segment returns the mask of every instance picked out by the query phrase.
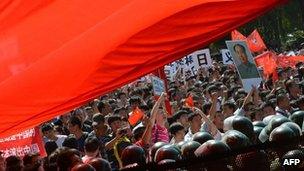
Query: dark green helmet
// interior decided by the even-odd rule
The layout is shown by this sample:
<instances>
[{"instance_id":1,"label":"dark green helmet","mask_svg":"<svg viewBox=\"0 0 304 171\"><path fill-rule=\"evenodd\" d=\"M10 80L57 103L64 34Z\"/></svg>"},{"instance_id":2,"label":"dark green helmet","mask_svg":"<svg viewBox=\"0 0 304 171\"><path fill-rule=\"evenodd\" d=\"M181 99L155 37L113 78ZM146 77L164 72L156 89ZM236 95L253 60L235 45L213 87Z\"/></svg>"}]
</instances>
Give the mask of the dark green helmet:
<instances>
[{"instance_id":1,"label":"dark green helmet","mask_svg":"<svg viewBox=\"0 0 304 171\"><path fill-rule=\"evenodd\" d=\"M302 129L304 117L304 111L297 111L293 113L289 118L289 119L299 125L299 127L301 127Z\"/></svg>"},{"instance_id":2,"label":"dark green helmet","mask_svg":"<svg viewBox=\"0 0 304 171\"><path fill-rule=\"evenodd\" d=\"M213 138L209 133L205 132L198 132L194 134L192 138L192 140L197 142L201 144L202 144L209 140L212 140Z\"/></svg>"},{"instance_id":3,"label":"dark green helmet","mask_svg":"<svg viewBox=\"0 0 304 171\"><path fill-rule=\"evenodd\" d=\"M274 117L270 120L270 122L267 126L269 131L271 132L276 128L280 126L282 124L286 122L290 122L291 121L287 118L283 116L278 115Z\"/></svg>"},{"instance_id":4,"label":"dark green helmet","mask_svg":"<svg viewBox=\"0 0 304 171\"><path fill-rule=\"evenodd\" d=\"M254 133L253 126L252 122L246 117L238 116L233 119L232 124L233 129L243 133L244 134L250 139L254 139Z\"/></svg>"},{"instance_id":5,"label":"dark green helmet","mask_svg":"<svg viewBox=\"0 0 304 171\"><path fill-rule=\"evenodd\" d=\"M169 168L167 167L174 168L176 165L176 161L172 159L166 159L159 161L157 164L157 168L151 169L152 170L166 170Z\"/></svg>"},{"instance_id":6,"label":"dark green helmet","mask_svg":"<svg viewBox=\"0 0 304 171\"><path fill-rule=\"evenodd\" d=\"M281 125L282 126L286 126L293 130L296 136L299 137L303 134L302 133L301 129L296 123L292 122L286 122Z\"/></svg>"},{"instance_id":7,"label":"dark green helmet","mask_svg":"<svg viewBox=\"0 0 304 171\"><path fill-rule=\"evenodd\" d=\"M230 151L230 149L228 145L220 141L213 140L209 140L203 144L195 151L195 155L198 156L204 156L214 154L221 153L225 153Z\"/></svg>"},{"instance_id":8,"label":"dark green helmet","mask_svg":"<svg viewBox=\"0 0 304 171\"><path fill-rule=\"evenodd\" d=\"M254 121L253 124L253 126L256 126L264 128L266 125L263 121Z\"/></svg>"},{"instance_id":9,"label":"dark green helmet","mask_svg":"<svg viewBox=\"0 0 304 171\"><path fill-rule=\"evenodd\" d=\"M181 150L183 158L186 159L190 159L194 157L195 157L194 153L196 149L200 147L201 144L195 141L191 141L187 142L187 143L183 145Z\"/></svg>"},{"instance_id":10,"label":"dark green helmet","mask_svg":"<svg viewBox=\"0 0 304 171\"><path fill-rule=\"evenodd\" d=\"M149 152L151 161L154 161L154 156L155 158L156 151L165 145L167 144L163 142L158 142L156 143L151 147Z\"/></svg>"},{"instance_id":11,"label":"dark green helmet","mask_svg":"<svg viewBox=\"0 0 304 171\"><path fill-rule=\"evenodd\" d=\"M145 154L144 150L140 147L136 145L132 145L127 147L123 150L121 157L121 159L123 166L124 166L136 163L139 165L144 165L146 160L145 155Z\"/></svg>"},{"instance_id":12,"label":"dark green helmet","mask_svg":"<svg viewBox=\"0 0 304 171\"><path fill-rule=\"evenodd\" d=\"M284 142L289 142L289 141L294 139L295 138L295 134L293 130L286 126L280 126L276 128L271 132L269 139L272 142L279 142L277 143Z\"/></svg>"},{"instance_id":13,"label":"dark green helmet","mask_svg":"<svg viewBox=\"0 0 304 171\"><path fill-rule=\"evenodd\" d=\"M290 122L291 121L287 118L283 116L278 115L274 115L276 116L273 116L269 122L269 124L265 127L264 128L260 134L259 136L259 140L262 142L268 141L267 140L269 137L271 132L276 128L282 124L286 122Z\"/></svg>"},{"instance_id":14,"label":"dark green helmet","mask_svg":"<svg viewBox=\"0 0 304 171\"><path fill-rule=\"evenodd\" d=\"M273 117L278 116L276 115L271 115L264 117L263 122L266 124L264 125L268 125L270 121Z\"/></svg>"},{"instance_id":15,"label":"dark green helmet","mask_svg":"<svg viewBox=\"0 0 304 171\"><path fill-rule=\"evenodd\" d=\"M176 144L176 145L181 151L182 146L187 143L186 141L182 141Z\"/></svg>"},{"instance_id":16,"label":"dark green helmet","mask_svg":"<svg viewBox=\"0 0 304 171\"><path fill-rule=\"evenodd\" d=\"M267 133L270 131L268 131L268 127L266 126L267 127L263 128L258 137L259 141L264 143L265 142L269 139L269 134L271 133Z\"/></svg>"},{"instance_id":17,"label":"dark green helmet","mask_svg":"<svg viewBox=\"0 0 304 171\"><path fill-rule=\"evenodd\" d=\"M236 130L230 130L225 133L222 139L222 143L223 142L229 146L231 150L232 150L248 146L251 144L249 138L247 136L240 132Z\"/></svg>"},{"instance_id":18,"label":"dark green helmet","mask_svg":"<svg viewBox=\"0 0 304 171\"><path fill-rule=\"evenodd\" d=\"M157 163L161 161L162 160L167 159L171 159L177 161L182 159L181 154L177 147L173 145L165 145L163 146L157 150L154 158L154 162Z\"/></svg>"},{"instance_id":19,"label":"dark green helmet","mask_svg":"<svg viewBox=\"0 0 304 171\"><path fill-rule=\"evenodd\" d=\"M256 137L259 137L260 133L262 132L263 128L258 126L254 126L254 132Z\"/></svg>"}]
</instances>

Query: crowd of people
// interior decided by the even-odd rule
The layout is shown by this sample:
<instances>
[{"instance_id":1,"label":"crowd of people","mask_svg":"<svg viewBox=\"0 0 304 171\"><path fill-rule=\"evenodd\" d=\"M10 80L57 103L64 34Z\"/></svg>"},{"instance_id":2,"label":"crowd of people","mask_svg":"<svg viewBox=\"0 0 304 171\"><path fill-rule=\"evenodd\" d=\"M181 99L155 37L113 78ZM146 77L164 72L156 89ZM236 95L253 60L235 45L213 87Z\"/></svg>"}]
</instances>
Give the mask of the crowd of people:
<instances>
[{"instance_id":1,"label":"crowd of people","mask_svg":"<svg viewBox=\"0 0 304 171\"><path fill-rule=\"evenodd\" d=\"M291 141L301 137L304 127L303 123L304 115L304 63L299 63L294 67L278 68L279 80L264 79L259 86L252 86L251 92L247 92L242 88L242 84L234 65L224 65L220 62L213 62L213 67L198 70L197 75L185 78L181 75L177 75L172 81L168 81L167 93L163 93L158 99L154 97L152 84L148 82L138 81L107 94L83 106L41 125L47 157L42 158L37 154L28 154L22 158L15 156L11 156L5 159L0 158L0 170L13 171L36 171L40 170L51 171L55 170L64 171L81 171L85 170L92 171L108 171L145 165L147 163L163 164L177 162L183 159L190 160L195 157L227 152L252 145L267 142L291 142L282 147L263 150L254 150L250 152L224 158L213 159L207 162L195 163L179 170L206 170L210 171L231 170L304 170L304 153L301 142ZM134 125L130 125L129 118L136 109L144 113L143 117ZM283 166L284 159L300 159L300 163L295 166ZM167 111L166 101L170 101L171 111ZM189 104L188 99L193 100L193 104Z\"/></svg>"}]
</instances>

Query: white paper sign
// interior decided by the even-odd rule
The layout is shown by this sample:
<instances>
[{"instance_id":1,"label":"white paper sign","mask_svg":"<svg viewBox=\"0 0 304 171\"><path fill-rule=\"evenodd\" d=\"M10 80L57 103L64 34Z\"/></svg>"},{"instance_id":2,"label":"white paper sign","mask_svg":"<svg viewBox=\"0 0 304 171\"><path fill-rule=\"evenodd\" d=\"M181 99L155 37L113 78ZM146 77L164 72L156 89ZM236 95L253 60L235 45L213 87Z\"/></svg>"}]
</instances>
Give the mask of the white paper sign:
<instances>
[{"instance_id":1,"label":"white paper sign","mask_svg":"<svg viewBox=\"0 0 304 171\"><path fill-rule=\"evenodd\" d=\"M165 85L163 80L157 77L153 76L151 77L152 81L154 95L160 96L162 92L165 92Z\"/></svg>"},{"instance_id":2,"label":"white paper sign","mask_svg":"<svg viewBox=\"0 0 304 171\"><path fill-rule=\"evenodd\" d=\"M224 49L220 50L220 51L222 55L223 64L227 65L228 64L233 64L233 59L231 55L229 50L227 49Z\"/></svg>"},{"instance_id":3,"label":"white paper sign","mask_svg":"<svg viewBox=\"0 0 304 171\"><path fill-rule=\"evenodd\" d=\"M165 72L167 76L168 79L171 80L173 79L177 71L179 70L182 72L180 73L184 75L187 77L191 76L196 75L198 69L204 67L208 67L212 66L212 61L209 49L202 49L204 50L199 50L192 53L176 61L165 66Z\"/></svg>"}]
</instances>

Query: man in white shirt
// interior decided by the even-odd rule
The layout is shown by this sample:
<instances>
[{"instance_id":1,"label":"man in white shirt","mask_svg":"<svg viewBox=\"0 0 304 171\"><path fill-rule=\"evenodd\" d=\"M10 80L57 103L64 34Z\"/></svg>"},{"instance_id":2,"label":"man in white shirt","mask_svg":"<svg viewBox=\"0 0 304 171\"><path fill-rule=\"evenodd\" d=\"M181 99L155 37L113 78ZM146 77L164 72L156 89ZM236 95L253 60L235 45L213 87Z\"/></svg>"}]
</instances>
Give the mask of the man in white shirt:
<instances>
[{"instance_id":1,"label":"man in white shirt","mask_svg":"<svg viewBox=\"0 0 304 171\"><path fill-rule=\"evenodd\" d=\"M202 121L201 122L202 118L201 115L196 113L191 113L188 118L189 122L190 122L190 126L187 133L184 138L184 141L188 141L192 140L193 135L198 132L199 132L201 127Z\"/></svg>"},{"instance_id":2,"label":"man in white shirt","mask_svg":"<svg viewBox=\"0 0 304 171\"><path fill-rule=\"evenodd\" d=\"M287 94L279 94L277 97L277 105L275 109L276 113L276 115L281 115L287 117L288 117L292 114L289 113L292 111L292 107L291 107L289 98L288 98Z\"/></svg>"},{"instance_id":3,"label":"man in white shirt","mask_svg":"<svg viewBox=\"0 0 304 171\"><path fill-rule=\"evenodd\" d=\"M67 137L66 135L56 135L55 131L52 125L48 123L47 123L42 126L42 132L45 138L45 142L50 141L55 141L58 147L62 147L62 144Z\"/></svg>"}]
</instances>

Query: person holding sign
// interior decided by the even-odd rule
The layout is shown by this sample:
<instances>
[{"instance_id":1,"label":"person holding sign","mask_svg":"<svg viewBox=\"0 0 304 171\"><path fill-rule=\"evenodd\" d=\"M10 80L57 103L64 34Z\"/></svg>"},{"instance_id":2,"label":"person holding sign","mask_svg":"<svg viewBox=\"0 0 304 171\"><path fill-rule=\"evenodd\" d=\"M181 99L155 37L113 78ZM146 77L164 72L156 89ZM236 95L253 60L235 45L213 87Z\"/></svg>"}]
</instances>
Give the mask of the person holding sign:
<instances>
[{"instance_id":1,"label":"person holding sign","mask_svg":"<svg viewBox=\"0 0 304 171\"><path fill-rule=\"evenodd\" d=\"M235 44L233 47L235 53L242 63L237 66L239 73L242 79L257 78L259 77L259 74L257 69L255 65L256 64L251 63L248 59L248 57L246 53L246 49L243 45L239 44Z\"/></svg>"}]
</instances>

